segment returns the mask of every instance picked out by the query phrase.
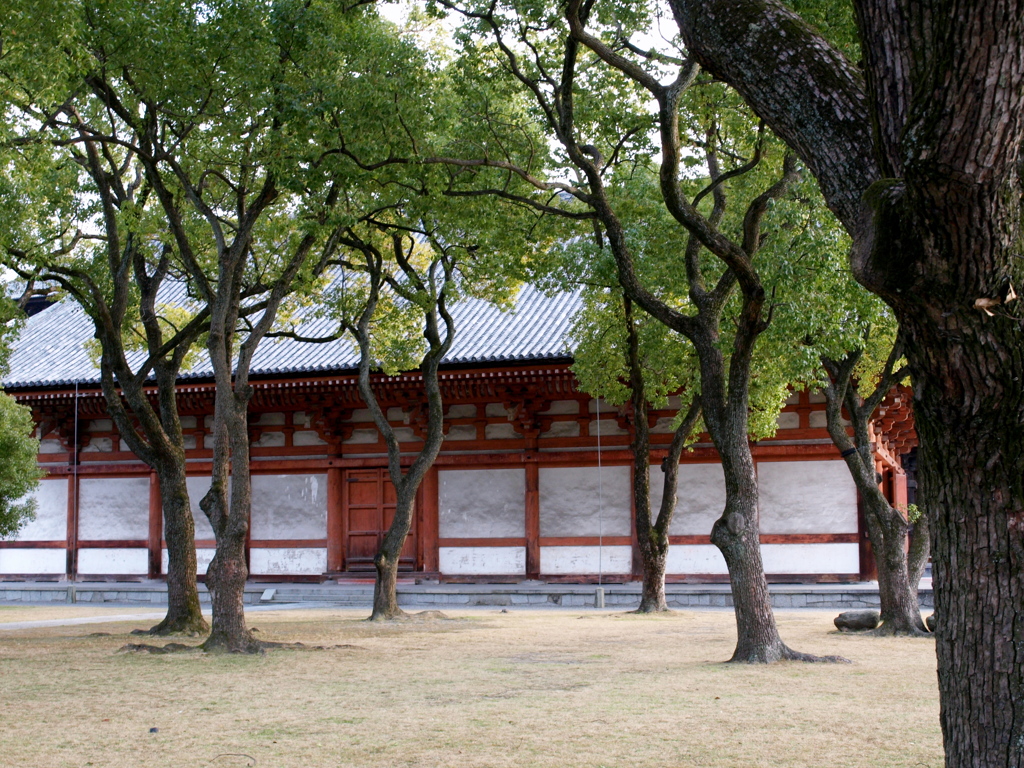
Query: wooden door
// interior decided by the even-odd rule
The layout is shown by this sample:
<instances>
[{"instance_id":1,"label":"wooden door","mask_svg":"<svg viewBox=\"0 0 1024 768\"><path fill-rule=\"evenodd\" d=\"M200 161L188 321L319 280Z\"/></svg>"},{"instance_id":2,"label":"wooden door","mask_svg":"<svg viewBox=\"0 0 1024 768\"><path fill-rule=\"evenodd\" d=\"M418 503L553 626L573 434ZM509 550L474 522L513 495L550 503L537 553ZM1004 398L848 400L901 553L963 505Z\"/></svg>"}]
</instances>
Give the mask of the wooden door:
<instances>
[{"instance_id":1,"label":"wooden door","mask_svg":"<svg viewBox=\"0 0 1024 768\"><path fill-rule=\"evenodd\" d=\"M344 484L345 542L345 562L347 571L374 571L374 558L378 551L385 533L393 520L396 506L395 492L386 469L360 469L347 471ZM416 513L414 509L412 526L400 556L399 570L410 571L415 569Z\"/></svg>"}]
</instances>

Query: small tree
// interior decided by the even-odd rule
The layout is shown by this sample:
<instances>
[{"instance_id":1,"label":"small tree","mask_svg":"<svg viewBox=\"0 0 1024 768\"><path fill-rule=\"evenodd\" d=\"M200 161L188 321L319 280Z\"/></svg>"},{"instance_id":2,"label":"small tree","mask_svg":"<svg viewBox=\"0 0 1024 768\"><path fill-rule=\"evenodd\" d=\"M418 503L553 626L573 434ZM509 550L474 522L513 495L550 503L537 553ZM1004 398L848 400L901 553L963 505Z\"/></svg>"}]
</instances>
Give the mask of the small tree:
<instances>
[{"instance_id":1,"label":"small tree","mask_svg":"<svg viewBox=\"0 0 1024 768\"><path fill-rule=\"evenodd\" d=\"M0 538L13 537L24 524L34 518L36 506L34 498L26 498L37 486L42 475L37 464L39 441L34 435L34 426L30 409L18 404L8 395L0 393Z\"/></svg>"},{"instance_id":2,"label":"small tree","mask_svg":"<svg viewBox=\"0 0 1024 768\"><path fill-rule=\"evenodd\" d=\"M911 549L907 552L907 540L913 520L892 505L881 491L876 473L870 424L878 407L892 388L906 377L906 368L897 367L902 356L902 344L892 344L884 362L873 365L864 347L850 352L839 359L823 358L823 365L830 378L822 390L826 398L827 427L832 440L846 461L861 498L868 535L877 557L881 623L877 633L885 635L918 635L926 632L921 616L917 593L919 583L930 553L930 536L926 517L918 517ZM842 414L844 407L854 430L850 437Z\"/></svg>"}]
</instances>

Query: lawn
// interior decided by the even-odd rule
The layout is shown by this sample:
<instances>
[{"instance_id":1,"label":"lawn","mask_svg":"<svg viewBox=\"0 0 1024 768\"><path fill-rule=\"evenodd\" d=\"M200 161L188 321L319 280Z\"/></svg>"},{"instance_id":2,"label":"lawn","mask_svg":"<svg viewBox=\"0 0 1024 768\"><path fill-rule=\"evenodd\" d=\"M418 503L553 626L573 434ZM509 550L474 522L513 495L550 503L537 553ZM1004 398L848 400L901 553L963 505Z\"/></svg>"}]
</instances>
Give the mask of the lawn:
<instances>
[{"instance_id":1,"label":"lawn","mask_svg":"<svg viewBox=\"0 0 1024 768\"><path fill-rule=\"evenodd\" d=\"M480 610L385 625L362 622L367 612L325 609L254 613L249 618L264 640L293 641L327 648L277 649L259 657L118 653L123 645L140 640L127 632L150 621L0 631L0 766L256 766L274 768L294 766L551 766L676 766L939 767L942 763L933 642L927 639L882 639L833 633L831 611L778 612L782 633L791 646L811 653L844 655L854 663L839 665L785 663L771 667L723 665L734 643L733 615L727 611L687 611L644 617L613 612ZM33 620L32 609L0 613L0 622ZM74 605L64 615L80 615Z\"/></svg>"}]
</instances>

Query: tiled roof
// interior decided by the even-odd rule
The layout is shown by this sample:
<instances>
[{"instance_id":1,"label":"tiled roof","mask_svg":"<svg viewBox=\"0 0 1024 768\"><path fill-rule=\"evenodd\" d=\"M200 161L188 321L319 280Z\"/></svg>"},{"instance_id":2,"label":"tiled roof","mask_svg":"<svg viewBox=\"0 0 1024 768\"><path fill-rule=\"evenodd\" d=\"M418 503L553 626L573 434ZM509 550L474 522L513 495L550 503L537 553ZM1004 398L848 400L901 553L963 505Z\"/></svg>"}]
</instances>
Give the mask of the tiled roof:
<instances>
[{"instance_id":1,"label":"tiled roof","mask_svg":"<svg viewBox=\"0 0 1024 768\"><path fill-rule=\"evenodd\" d=\"M571 320L579 305L579 296L570 292L549 297L529 285L520 290L514 305L507 313L492 304L476 299L463 300L451 311L456 322L456 339L444 363L449 364L469 364L508 361L535 361L568 357L571 353L567 345ZM92 323L76 302L66 299L28 318L11 357L10 371L3 379L3 387L10 389L98 383L99 373L84 346L92 336ZM351 341L346 338L328 343L304 343L289 339L263 339L251 365L251 376L347 371L357 368L358 355ZM328 319L312 319L301 323L299 330L303 336L314 337L332 334L335 325ZM181 379L209 378L213 372L204 352Z\"/></svg>"}]
</instances>

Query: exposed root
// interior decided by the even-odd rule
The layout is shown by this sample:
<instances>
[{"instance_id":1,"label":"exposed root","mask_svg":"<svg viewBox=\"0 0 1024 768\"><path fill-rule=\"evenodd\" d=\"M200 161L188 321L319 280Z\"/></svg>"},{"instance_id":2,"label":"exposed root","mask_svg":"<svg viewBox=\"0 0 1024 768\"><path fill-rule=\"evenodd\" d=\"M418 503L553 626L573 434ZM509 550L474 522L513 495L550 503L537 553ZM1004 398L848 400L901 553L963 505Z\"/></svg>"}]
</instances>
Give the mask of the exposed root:
<instances>
[{"instance_id":1,"label":"exposed root","mask_svg":"<svg viewBox=\"0 0 1024 768\"><path fill-rule=\"evenodd\" d=\"M228 651L220 650L208 651L201 645L195 646L178 643L169 643L163 646L133 643L122 646L117 652L121 654L132 653L147 653L153 655L159 655L177 653L224 653L228 652L241 653L243 651ZM280 649L291 650L320 651L346 649L353 650L365 650L361 646L342 644L326 646L320 645L312 646L299 642L280 642L260 641L258 651L252 651L248 653L263 654L267 650Z\"/></svg>"},{"instance_id":2,"label":"exposed root","mask_svg":"<svg viewBox=\"0 0 1024 768\"><path fill-rule=\"evenodd\" d=\"M193 616L166 617L158 624L146 630L140 629L131 630L131 635L140 635L164 637L171 636L197 637L206 634L210 628L203 616Z\"/></svg>"},{"instance_id":3,"label":"exposed root","mask_svg":"<svg viewBox=\"0 0 1024 768\"><path fill-rule=\"evenodd\" d=\"M887 623L883 623L877 628L857 633L876 637L903 637L926 638L935 638L934 633L924 630L916 628L910 628L894 627Z\"/></svg>"},{"instance_id":4,"label":"exposed root","mask_svg":"<svg viewBox=\"0 0 1024 768\"><path fill-rule=\"evenodd\" d=\"M411 614L401 610L392 615L381 615L374 613L366 621L379 622L419 622L433 620L437 620L452 621L452 619L442 612L437 610L427 610Z\"/></svg>"},{"instance_id":5,"label":"exposed root","mask_svg":"<svg viewBox=\"0 0 1024 768\"><path fill-rule=\"evenodd\" d=\"M793 661L805 663L853 663L847 658L840 656L831 655L825 656L817 656L796 651L781 643L780 646L754 649L745 655L734 654L728 663L743 664L771 664L782 661Z\"/></svg>"},{"instance_id":6,"label":"exposed root","mask_svg":"<svg viewBox=\"0 0 1024 768\"><path fill-rule=\"evenodd\" d=\"M649 615L647 614L669 614L673 613L672 609L668 608L667 605L657 606L646 606L642 604L636 610L625 612L628 614Z\"/></svg>"},{"instance_id":7,"label":"exposed root","mask_svg":"<svg viewBox=\"0 0 1024 768\"><path fill-rule=\"evenodd\" d=\"M192 646L179 643L169 643L164 646L160 646L145 644L133 644L123 645L116 653L146 653L155 655L186 652L193 652L201 650L200 646Z\"/></svg>"}]
</instances>

